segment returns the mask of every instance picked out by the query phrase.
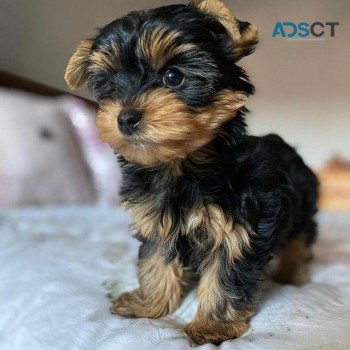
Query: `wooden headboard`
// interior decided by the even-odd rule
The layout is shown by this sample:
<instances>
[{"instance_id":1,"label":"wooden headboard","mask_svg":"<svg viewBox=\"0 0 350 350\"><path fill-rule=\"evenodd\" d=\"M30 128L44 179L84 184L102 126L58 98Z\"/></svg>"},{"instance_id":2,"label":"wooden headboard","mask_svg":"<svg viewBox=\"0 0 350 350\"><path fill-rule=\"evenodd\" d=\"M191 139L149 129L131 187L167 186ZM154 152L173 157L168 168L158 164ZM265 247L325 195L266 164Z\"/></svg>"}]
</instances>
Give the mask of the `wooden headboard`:
<instances>
[{"instance_id":1,"label":"wooden headboard","mask_svg":"<svg viewBox=\"0 0 350 350\"><path fill-rule=\"evenodd\" d=\"M44 96L54 96L69 95L73 95L64 91L54 88L47 86L47 85L32 81L28 79L9 73L0 70L0 86L16 89L33 93ZM84 100L88 104L97 110L97 105L94 101L74 95L75 97Z\"/></svg>"}]
</instances>

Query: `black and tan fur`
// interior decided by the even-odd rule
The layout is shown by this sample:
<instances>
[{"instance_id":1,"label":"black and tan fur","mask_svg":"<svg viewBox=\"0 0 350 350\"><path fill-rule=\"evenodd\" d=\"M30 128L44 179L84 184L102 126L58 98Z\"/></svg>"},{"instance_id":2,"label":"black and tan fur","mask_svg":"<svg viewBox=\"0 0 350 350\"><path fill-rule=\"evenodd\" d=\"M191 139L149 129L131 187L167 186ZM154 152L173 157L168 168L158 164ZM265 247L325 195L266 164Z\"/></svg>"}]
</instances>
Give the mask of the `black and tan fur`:
<instances>
[{"instance_id":1,"label":"black and tan fur","mask_svg":"<svg viewBox=\"0 0 350 350\"><path fill-rule=\"evenodd\" d=\"M86 82L99 104L97 124L102 140L110 145L118 154L124 177L121 193L124 206L134 217L133 231L142 243L139 254L139 288L116 299L111 308L112 312L127 317L162 317L176 310L185 294L188 271L199 278L198 290L199 306L195 319L184 329L198 345L209 342L218 344L225 340L241 336L248 328L249 321L258 308L260 283L271 257L280 256L280 265L274 273L274 279L283 283L303 284L309 280L308 263L311 257L310 248L316 237L316 225L313 218L316 210L318 180L292 148L275 134L259 138L246 135L245 102L255 90L244 70L237 65L238 61L253 52L258 40L255 26L236 19L230 10L220 0L194 0L190 5L174 5L147 11L133 12L99 29L93 38L82 41L69 63L66 73L66 81L73 90Z\"/></svg>"}]
</instances>

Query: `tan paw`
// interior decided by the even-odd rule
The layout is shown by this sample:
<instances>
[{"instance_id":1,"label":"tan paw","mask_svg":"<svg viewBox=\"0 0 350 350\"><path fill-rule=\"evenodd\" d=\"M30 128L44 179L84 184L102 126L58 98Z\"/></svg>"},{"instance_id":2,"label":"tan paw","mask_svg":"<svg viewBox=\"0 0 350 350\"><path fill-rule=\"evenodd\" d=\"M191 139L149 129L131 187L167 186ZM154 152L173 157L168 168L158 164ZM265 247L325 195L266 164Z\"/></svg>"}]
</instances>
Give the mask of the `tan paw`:
<instances>
[{"instance_id":1,"label":"tan paw","mask_svg":"<svg viewBox=\"0 0 350 350\"><path fill-rule=\"evenodd\" d=\"M310 282L310 278L309 267L306 265L301 265L294 269L284 270L282 269L278 271L273 275L272 276L273 280L278 283L284 285L288 285L288 284L297 286L301 286L306 284Z\"/></svg>"},{"instance_id":2,"label":"tan paw","mask_svg":"<svg viewBox=\"0 0 350 350\"><path fill-rule=\"evenodd\" d=\"M133 291L124 293L116 299L112 301L112 306L111 304L110 310L112 314L116 314L127 317L143 317L142 312L144 308L144 303L140 297L138 289Z\"/></svg>"},{"instance_id":3,"label":"tan paw","mask_svg":"<svg viewBox=\"0 0 350 350\"><path fill-rule=\"evenodd\" d=\"M204 323L193 321L184 328L186 332L194 342L200 345L208 343L219 345L226 340L238 338L242 335L247 331L249 327L246 322L234 323L227 324L210 322L211 323Z\"/></svg>"},{"instance_id":4,"label":"tan paw","mask_svg":"<svg viewBox=\"0 0 350 350\"><path fill-rule=\"evenodd\" d=\"M127 317L144 318L157 318L165 316L169 313L169 305L160 299L153 302L149 300L145 300L141 298L139 289L134 290L134 291L123 294L113 301L110 310L112 314L116 314Z\"/></svg>"}]
</instances>

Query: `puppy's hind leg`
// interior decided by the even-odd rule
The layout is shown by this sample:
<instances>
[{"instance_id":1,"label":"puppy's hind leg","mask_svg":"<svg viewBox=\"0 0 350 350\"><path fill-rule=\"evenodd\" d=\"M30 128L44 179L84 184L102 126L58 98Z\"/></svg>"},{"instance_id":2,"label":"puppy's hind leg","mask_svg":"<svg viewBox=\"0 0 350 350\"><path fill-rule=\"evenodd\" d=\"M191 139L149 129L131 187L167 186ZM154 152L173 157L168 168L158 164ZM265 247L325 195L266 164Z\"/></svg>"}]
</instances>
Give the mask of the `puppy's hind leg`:
<instances>
[{"instance_id":1,"label":"puppy's hind leg","mask_svg":"<svg viewBox=\"0 0 350 350\"><path fill-rule=\"evenodd\" d=\"M272 273L273 280L281 284L291 284L299 286L306 284L310 281L310 271L309 264L312 258L311 247L307 240L307 236L303 234L289 240L280 252L278 256L279 260L276 271Z\"/></svg>"}]
</instances>

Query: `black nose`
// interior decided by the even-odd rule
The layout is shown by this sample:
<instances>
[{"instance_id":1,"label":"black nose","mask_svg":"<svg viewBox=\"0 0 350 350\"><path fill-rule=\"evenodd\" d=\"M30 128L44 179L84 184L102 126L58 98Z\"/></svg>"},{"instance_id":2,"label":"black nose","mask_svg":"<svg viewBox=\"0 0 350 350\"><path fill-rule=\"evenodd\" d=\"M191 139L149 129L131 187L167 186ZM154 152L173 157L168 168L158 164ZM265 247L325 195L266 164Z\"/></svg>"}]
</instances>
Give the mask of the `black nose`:
<instances>
[{"instance_id":1,"label":"black nose","mask_svg":"<svg viewBox=\"0 0 350 350\"><path fill-rule=\"evenodd\" d=\"M118 117L118 125L121 132L126 135L131 135L135 132L137 131L140 121L142 117L142 112L138 110L125 110L120 113Z\"/></svg>"}]
</instances>

